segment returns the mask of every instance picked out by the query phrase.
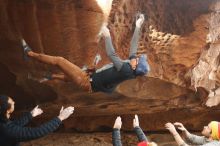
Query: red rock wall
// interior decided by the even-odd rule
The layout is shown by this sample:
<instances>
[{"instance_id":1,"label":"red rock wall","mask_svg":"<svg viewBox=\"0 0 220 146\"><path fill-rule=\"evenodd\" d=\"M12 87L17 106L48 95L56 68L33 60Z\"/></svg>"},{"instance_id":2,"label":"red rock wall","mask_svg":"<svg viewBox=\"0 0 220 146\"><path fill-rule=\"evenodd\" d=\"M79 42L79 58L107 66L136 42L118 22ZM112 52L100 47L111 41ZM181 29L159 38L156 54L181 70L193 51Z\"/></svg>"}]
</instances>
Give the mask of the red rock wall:
<instances>
[{"instance_id":1,"label":"red rock wall","mask_svg":"<svg viewBox=\"0 0 220 146\"><path fill-rule=\"evenodd\" d=\"M0 92L14 97L19 108L24 110L38 104L45 109L46 114L42 117L36 120L36 122L42 122L51 117L56 116L61 106L73 105L77 108L75 114L70 120L65 122L65 129L74 129L80 131L99 131L110 130L116 116L121 115L125 119L124 126L124 130L130 130L131 126L131 121L134 114L140 114L143 121L142 126L147 130L163 130L164 123L168 121L181 121L193 129L198 129L211 120L219 120L218 106L214 108L206 108L204 105L208 94L204 89L199 88L197 94L191 87L193 75L191 71L197 64L202 55L207 49L212 52L207 46L206 37L210 33L209 26L209 22L213 11L213 7L217 4L215 0L205 0L201 1L195 0L153 0L114 0L111 7L111 1L104 7L94 0L23 0L17 1L5 0L1 0L0 5L0 63L1 79ZM86 64L91 65L95 55L97 52L101 54L103 59L99 66L109 62L105 54L103 40L97 42L97 35L103 22L108 18L108 21L114 45L120 57L125 58L127 57L130 44L129 44L135 25L135 17L138 11L143 12L146 18L142 31L138 53L147 53L151 67L150 78L145 77L125 82L118 87L117 93L110 95L100 94L100 93L89 95L78 90L73 84L56 81L51 81L41 85L37 80L41 78L46 72L61 72L58 68L46 65L32 60L25 62L22 58L22 50L20 46L20 39L22 36L35 51L51 55L62 56L81 67ZM214 84L217 88L218 83Z\"/></svg>"}]
</instances>

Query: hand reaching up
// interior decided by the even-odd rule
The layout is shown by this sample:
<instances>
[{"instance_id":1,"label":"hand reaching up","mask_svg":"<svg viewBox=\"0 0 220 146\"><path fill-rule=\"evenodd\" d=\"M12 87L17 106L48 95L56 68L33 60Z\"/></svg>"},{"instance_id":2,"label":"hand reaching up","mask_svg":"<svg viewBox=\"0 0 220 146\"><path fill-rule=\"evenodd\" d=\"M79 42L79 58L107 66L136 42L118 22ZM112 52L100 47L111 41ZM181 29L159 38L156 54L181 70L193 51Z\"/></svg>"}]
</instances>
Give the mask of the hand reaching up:
<instances>
[{"instance_id":1,"label":"hand reaching up","mask_svg":"<svg viewBox=\"0 0 220 146\"><path fill-rule=\"evenodd\" d=\"M61 121L62 121L68 118L69 118L69 117L72 113L73 115L74 107L70 106L64 109L62 105L61 111L60 109L60 113L58 117Z\"/></svg>"},{"instance_id":2,"label":"hand reaching up","mask_svg":"<svg viewBox=\"0 0 220 146\"><path fill-rule=\"evenodd\" d=\"M39 108L38 104L31 112L32 117L35 117L42 114L43 112L44 111L40 108Z\"/></svg>"},{"instance_id":3,"label":"hand reaching up","mask_svg":"<svg viewBox=\"0 0 220 146\"><path fill-rule=\"evenodd\" d=\"M135 118L133 120L133 127L136 128L134 127L139 127L139 120L137 115L135 115Z\"/></svg>"},{"instance_id":4,"label":"hand reaching up","mask_svg":"<svg viewBox=\"0 0 220 146\"><path fill-rule=\"evenodd\" d=\"M187 131L185 127L184 127L182 123L176 122L173 124L178 127L177 128L183 132Z\"/></svg>"},{"instance_id":5,"label":"hand reaching up","mask_svg":"<svg viewBox=\"0 0 220 146\"><path fill-rule=\"evenodd\" d=\"M173 124L171 123L166 123L165 126L166 129L170 131L171 134L175 135L177 132Z\"/></svg>"},{"instance_id":6,"label":"hand reaching up","mask_svg":"<svg viewBox=\"0 0 220 146\"><path fill-rule=\"evenodd\" d=\"M113 128L118 129L120 130L122 125L121 117L119 116L118 116L115 121Z\"/></svg>"}]
</instances>

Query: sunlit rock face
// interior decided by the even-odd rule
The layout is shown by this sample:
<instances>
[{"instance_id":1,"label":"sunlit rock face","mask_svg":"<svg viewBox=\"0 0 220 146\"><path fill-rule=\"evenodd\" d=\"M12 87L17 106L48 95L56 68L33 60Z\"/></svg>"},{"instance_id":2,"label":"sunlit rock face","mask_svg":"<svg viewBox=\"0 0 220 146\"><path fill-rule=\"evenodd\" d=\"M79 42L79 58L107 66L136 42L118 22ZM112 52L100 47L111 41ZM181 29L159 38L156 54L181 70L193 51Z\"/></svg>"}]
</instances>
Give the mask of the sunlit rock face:
<instances>
[{"instance_id":1,"label":"sunlit rock face","mask_svg":"<svg viewBox=\"0 0 220 146\"><path fill-rule=\"evenodd\" d=\"M220 102L220 98L219 77L219 73L220 67L219 69L220 57L220 2L218 2L214 5L212 5L211 10L212 10L209 16L208 23L209 21L208 30L209 30L206 39L207 45L204 49L200 56L197 63L195 65L192 70L191 77L192 84L195 88L199 86L204 88L209 91L209 97L206 103L207 106L215 106L219 104Z\"/></svg>"},{"instance_id":2,"label":"sunlit rock face","mask_svg":"<svg viewBox=\"0 0 220 146\"><path fill-rule=\"evenodd\" d=\"M142 127L147 130L164 130L164 124L168 121L178 121L182 122L191 129L196 130L200 129L211 120L220 120L218 107L209 108L204 105L212 106L218 104L220 94L218 84L220 79L219 60L219 12L219 5L217 0L184 0L116 0L112 1L90 0L22 0L16 1L2 0L0 4L0 75L0 91L15 98L18 111L26 110L38 103L45 111L44 115L36 119L35 123L40 123L58 114L61 106L74 105L76 110L74 115L64 123L64 130L86 131L110 131L116 116L121 115L123 120L123 130L132 130L132 119L134 114L139 114ZM49 72L62 73L58 68L43 64L33 60L24 61L22 57L22 51L19 39L24 38L34 51L56 56L62 56L78 66L92 65L96 53L101 54L102 58L99 67L109 62L104 50L104 41L97 36L103 23L108 22L114 46L120 57L126 60L130 46L130 42L135 26L135 17L138 11L144 13L146 19L142 28L138 54L147 53L151 71L147 77L142 77L122 83L113 94L96 93L90 94L83 92L73 84L59 81L49 81L45 83L39 83L40 79Z\"/></svg>"}]
</instances>

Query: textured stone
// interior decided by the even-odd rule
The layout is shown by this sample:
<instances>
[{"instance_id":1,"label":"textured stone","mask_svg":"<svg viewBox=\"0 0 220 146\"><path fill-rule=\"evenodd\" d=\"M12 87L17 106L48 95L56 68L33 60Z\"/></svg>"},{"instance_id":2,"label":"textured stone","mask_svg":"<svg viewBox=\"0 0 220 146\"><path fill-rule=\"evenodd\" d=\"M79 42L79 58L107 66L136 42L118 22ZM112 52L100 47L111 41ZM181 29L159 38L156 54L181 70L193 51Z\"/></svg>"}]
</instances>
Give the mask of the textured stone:
<instances>
[{"instance_id":1,"label":"textured stone","mask_svg":"<svg viewBox=\"0 0 220 146\"><path fill-rule=\"evenodd\" d=\"M192 70L191 80L191 84L196 88L197 87L203 87L210 92L209 97L206 104L208 106L215 106L219 104L220 102L219 84L218 75L218 71L220 60L220 48L219 50L220 44L220 11L219 13L220 7L220 2L217 2L212 8L212 13L210 14L209 23L209 33L208 31L206 42L208 43L206 47L201 54L200 58L198 59L198 63L196 64Z\"/></svg>"}]
</instances>

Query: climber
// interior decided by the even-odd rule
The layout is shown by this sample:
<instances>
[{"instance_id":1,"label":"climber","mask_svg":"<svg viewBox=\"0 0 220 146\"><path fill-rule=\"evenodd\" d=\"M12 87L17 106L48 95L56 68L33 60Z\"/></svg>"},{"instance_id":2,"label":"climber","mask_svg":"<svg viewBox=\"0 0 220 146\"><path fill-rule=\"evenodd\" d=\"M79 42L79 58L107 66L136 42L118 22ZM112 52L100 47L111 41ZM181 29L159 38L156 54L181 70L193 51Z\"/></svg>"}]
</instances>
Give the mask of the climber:
<instances>
[{"instance_id":1,"label":"climber","mask_svg":"<svg viewBox=\"0 0 220 146\"><path fill-rule=\"evenodd\" d=\"M19 146L19 142L22 142L31 140L39 138L45 136L50 133L58 129L58 128L61 124L63 120L67 119L73 112L74 111L74 107L68 107L64 109L62 108L59 115L48 122L43 124L38 127L33 128L29 127L25 127L25 126L32 118L42 114L43 113L42 109L38 108L38 106L37 106L30 112L25 113L22 117L16 120L10 120L11 114L13 113L14 109L14 105L15 103L12 98L4 95L0 95L0 145L3 146Z\"/></svg>"},{"instance_id":2,"label":"climber","mask_svg":"<svg viewBox=\"0 0 220 146\"><path fill-rule=\"evenodd\" d=\"M158 145L154 142L149 142L147 138L143 132L139 125L139 120L137 115L135 115L135 118L133 120L133 127L136 134L138 138L139 144L138 142L138 146L156 146ZM113 146L122 146L121 140L120 131L122 124L121 117L117 117L114 124L113 128L112 137Z\"/></svg>"},{"instance_id":3,"label":"climber","mask_svg":"<svg viewBox=\"0 0 220 146\"><path fill-rule=\"evenodd\" d=\"M173 124L172 123L168 123L165 125L166 129L168 129L173 136L178 145L179 146L188 146L190 145L186 144L177 131L175 127L176 126L181 131L182 131L188 140L188 141L194 145L205 146L219 146L220 144L220 123L216 121L212 121L206 126L204 126L203 131L200 133L204 136L199 136L189 133L185 127L184 127L182 123L177 122Z\"/></svg>"},{"instance_id":4,"label":"climber","mask_svg":"<svg viewBox=\"0 0 220 146\"><path fill-rule=\"evenodd\" d=\"M136 55L138 44L140 30L142 25L144 21L144 15L140 14L139 18L136 21L136 27L131 41L131 45L129 57L129 60L121 60L116 53L113 47L109 30L105 25L101 29L101 33L105 40L106 50L108 56L113 64L108 64L97 70L93 74L89 74L74 64L70 62L62 57L52 56L41 54L35 52L28 46L24 40L22 40L22 43L24 51L24 59L32 58L37 60L41 62L53 65L56 65L65 73L60 75L56 74L52 74L47 78L52 79L70 80L78 86L86 91L91 92L96 92L100 91L109 93L113 92L116 86L123 81L147 74L150 69L145 55L142 55L139 57Z\"/></svg>"}]
</instances>

